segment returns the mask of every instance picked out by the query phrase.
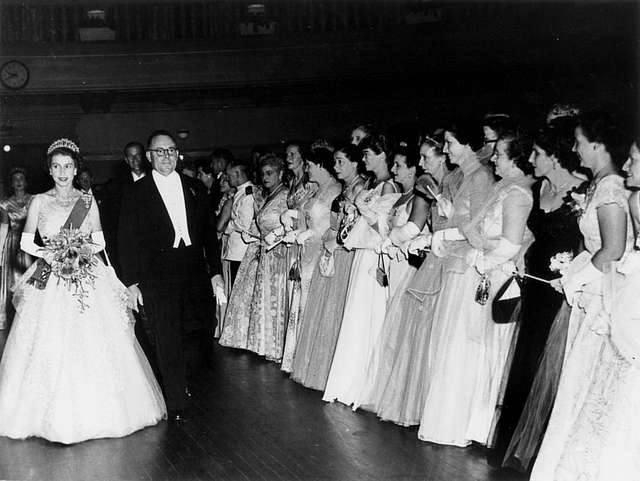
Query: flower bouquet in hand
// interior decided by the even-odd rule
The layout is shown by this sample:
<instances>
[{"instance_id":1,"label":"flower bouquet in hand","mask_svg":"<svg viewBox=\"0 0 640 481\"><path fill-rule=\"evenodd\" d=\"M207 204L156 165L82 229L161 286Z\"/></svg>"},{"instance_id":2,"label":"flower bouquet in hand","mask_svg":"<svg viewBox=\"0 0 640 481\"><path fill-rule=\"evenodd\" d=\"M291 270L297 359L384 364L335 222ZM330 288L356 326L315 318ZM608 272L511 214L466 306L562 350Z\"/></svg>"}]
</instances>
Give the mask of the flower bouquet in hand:
<instances>
[{"instance_id":1,"label":"flower bouquet in hand","mask_svg":"<svg viewBox=\"0 0 640 481\"><path fill-rule=\"evenodd\" d=\"M53 236L43 238L44 245L42 249L44 260L51 266L51 273L58 279L58 283L62 282L78 301L80 306L80 310L84 311L88 306L85 301L89 293L89 288L93 289L96 275L92 272L98 261L94 254L96 245L92 241L90 233L82 232L78 229L72 228L62 228L59 233Z\"/></svg>"}]
</instances>

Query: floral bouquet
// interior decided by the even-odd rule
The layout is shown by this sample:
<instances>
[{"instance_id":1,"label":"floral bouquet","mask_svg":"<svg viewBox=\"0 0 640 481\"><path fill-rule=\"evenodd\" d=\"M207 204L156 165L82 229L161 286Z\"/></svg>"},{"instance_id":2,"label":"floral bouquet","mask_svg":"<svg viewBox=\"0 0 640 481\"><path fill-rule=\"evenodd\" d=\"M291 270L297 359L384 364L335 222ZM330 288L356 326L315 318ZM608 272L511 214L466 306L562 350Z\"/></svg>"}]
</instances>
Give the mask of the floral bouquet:
<instances>
[{"instance_id":1,"label":"floral bouquet","mask_svg":"<svg viewBox=\"0 0 640 481\"><path fill-rule=\"evenodd\" d=\"M67 288L78 301L80 306L80 310L84 311L88 306L85 301L89 293L89 288L93 288L96 275L92 272L98 261L94 254L93 243L90 234L74 228L62 228L59 233L53 236L43 238L44 247L40 250L44 251L43 259L51 266L51 273L57 277L58 283L63 282Z\"/></svg>"},{"instance_id":2,"label":"floral bouquet","mask_svg":"<svg viewBox=\"0 0 640 481\"><path fill-rule=\"evenodd\" d=\"M551 257L550 260L549 270L553 272L557 272L562 275L566 272L573 259L573 254L570 252L560 252Z\"/></svg>"}]
</instances>

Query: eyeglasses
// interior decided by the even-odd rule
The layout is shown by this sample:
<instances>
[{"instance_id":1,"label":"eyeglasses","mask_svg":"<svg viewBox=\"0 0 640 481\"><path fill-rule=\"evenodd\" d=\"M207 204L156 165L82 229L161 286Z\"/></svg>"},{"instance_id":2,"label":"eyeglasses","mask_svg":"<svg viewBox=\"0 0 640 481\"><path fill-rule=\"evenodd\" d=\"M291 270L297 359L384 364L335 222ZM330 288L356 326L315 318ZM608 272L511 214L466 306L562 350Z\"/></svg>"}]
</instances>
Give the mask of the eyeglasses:
<instances>
[{"instance_id":1,"label":"eyeglasses","mask_svg":"<svg viewBox=\"0 0 640 481\"><path fill-rule=\"evenodd\" d=\"M149 150L147 151L153 152L160 157L165 157L175 155L178 151L178 149L174 147L170 147L168 148L147 149Z\"/></svg>"}]
</instances>

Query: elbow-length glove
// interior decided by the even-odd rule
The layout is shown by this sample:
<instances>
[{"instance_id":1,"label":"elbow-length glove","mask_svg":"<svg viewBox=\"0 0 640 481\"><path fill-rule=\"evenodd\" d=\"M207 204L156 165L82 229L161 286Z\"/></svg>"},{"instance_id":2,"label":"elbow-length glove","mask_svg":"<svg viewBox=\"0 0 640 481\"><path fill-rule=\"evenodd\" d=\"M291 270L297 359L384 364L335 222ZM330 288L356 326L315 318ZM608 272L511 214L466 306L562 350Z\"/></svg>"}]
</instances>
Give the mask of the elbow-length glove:
<instances>
[{"instance_id":1,"label":"elbow-length glove","mask_svg":"<svg viewBox=\"0 0 640 481\"><path fill-rule=\"evenodd\" d=\"M583 290L585 286L602 277L603 273L594 266L590 259L585 264L585 265L573 273L569 273L561 278L560 282L563 288L567 301L571 305L573 305L577 294Z\"/></svg>"},{"instance_id":2,"label":"elbow-length glove","mask_svg":"<svg viewBox=\"0 0 640 481\"><path fill-rule=\"evenodd\" d=\"M501 236L495 248L487 252L476 249L471 250L467 255L467 263L475 268L480 274L484 274L498 267L500 267L505 273L512 274L515 270L514 262L509 262L512 258L516 256L520 250L521 244L515 244Z\"/></svg>"}]
</instances>

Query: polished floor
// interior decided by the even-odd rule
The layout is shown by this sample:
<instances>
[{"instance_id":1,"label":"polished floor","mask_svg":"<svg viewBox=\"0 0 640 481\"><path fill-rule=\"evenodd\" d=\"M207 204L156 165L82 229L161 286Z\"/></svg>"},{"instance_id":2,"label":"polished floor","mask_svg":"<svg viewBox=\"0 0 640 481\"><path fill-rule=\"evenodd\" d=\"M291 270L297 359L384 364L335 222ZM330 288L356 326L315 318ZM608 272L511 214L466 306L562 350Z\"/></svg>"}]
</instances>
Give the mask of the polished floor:
<instances>
[{"instance_id":1,"label":"polished floor","mask_svg":"<svg viewBox=\"0 0 640 481\"><path fill-rule=\"evenodd\" d=\"M527 480L523 477L494 471L486 463L484 449L476 447L464 449L419 442L416 429L409 429L378 421L373 414L362 412L355 413L343 405L323 403L320 392L306 389L288 379L277 366L248 353L217 347L215 352L216 362L214 369L199 374L192 387L193 393L188 411L188 421L177 425L165 422L121 439L94 440L71 446L50 443L40 439L18 441L0 437L0 479L23 480L284 480L420 480L438 481Z\"/></svg>"}]
</instances>

